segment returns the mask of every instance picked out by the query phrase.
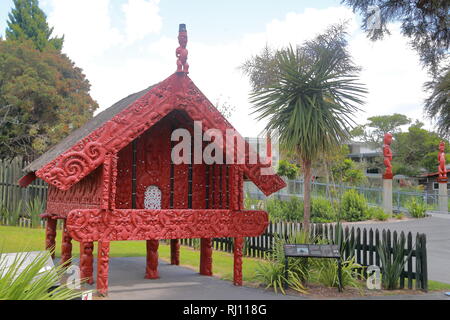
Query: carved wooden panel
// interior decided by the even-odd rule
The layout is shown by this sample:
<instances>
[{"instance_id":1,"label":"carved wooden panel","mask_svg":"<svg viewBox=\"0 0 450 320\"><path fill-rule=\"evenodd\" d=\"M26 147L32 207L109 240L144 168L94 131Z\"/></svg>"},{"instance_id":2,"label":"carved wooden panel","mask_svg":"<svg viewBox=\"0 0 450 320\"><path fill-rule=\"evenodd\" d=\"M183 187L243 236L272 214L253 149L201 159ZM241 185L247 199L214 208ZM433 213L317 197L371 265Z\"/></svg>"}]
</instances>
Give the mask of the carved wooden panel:
<instances>
[{"instance_id":1,"label":"carved wooden panel","mask_svg":"<svg viewBox=\"0 0 450 320\"><path fill-rule=\"evenodd\" d=\"M225 135L226 129L233 129L229 122L215 108L186 75L174 74L162 82L113 118L36 172L36 176L61 190L67 190L86 176L103 163L108 152L115 154L119 152L131 142L157 123L170 112L176 109L185 111L193 121L202 121L204 131L212 128L219 129ZM245 175L250 179L267 195L268 195L286 186L283 180L272 171L273 175L262 175L260 169L267 166L259 164L253 165L246 163L243 167ZM226 152L234 152L230 148L226 148ZM244 139L238 135L239 141Z\"/></svg>"},{"instance_id":2,"label":"carved wooden panel","mask_svg":"<svg viewBox=\"0 0 450 320\"><path fill-rule=\"evenodd\" d=\"M261 235L268 225L268 217L265 211L247 211L213 210L175 210L116 210L112 211L102 210L75 210L70 213L67 219L67 228L72 238L80 242L103 241L140 240L182 239L193 238L238 237L253 237Z\"/></svg>"}]
</instances>

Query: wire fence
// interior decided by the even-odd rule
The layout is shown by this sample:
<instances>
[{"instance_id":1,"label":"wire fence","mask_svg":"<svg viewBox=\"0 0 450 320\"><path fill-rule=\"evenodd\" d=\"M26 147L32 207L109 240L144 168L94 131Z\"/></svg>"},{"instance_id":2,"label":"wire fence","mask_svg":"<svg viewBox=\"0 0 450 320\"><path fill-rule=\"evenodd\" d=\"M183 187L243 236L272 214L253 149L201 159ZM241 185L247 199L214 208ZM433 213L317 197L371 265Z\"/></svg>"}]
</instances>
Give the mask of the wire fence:
<instances>
[{"instance_id":1,"label":"wire fence","mask_svg":"<svg viewBox=\"0 0 450 320\"><path fill-rule=\"evenodd\" d=\"M356 190L365 197L370 206L382 206L383 202L383 188L364 187L348 186L344 185L313 182L311 189L311 196L325 198L331 201L335 200L339 200L346 191L352 189ZM394 211L402 212L406 212L407 204L414 200L423 202L427 204L428 211L439 211L439 196L438 191L428 192L429 191L420 192L416 192L397 190L393 190L393 207ZM283 200L288 200L293 197L303 198L303 180L286 180L287 187L273 194L269 197ZM268 199L252 182L246 182L244 189L247 197L252 199L263 200Z\"/></svg>"}]
</instances>

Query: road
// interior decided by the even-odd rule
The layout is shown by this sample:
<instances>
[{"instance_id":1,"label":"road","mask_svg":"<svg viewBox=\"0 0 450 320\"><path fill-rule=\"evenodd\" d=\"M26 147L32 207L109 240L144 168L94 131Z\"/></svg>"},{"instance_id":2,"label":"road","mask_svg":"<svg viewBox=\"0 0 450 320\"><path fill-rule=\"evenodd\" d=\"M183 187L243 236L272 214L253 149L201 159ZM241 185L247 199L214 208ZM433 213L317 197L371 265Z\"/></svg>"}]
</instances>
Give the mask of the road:
<instances>
[{"instance_id":1,"label":"road","mask_svg":"<svg viewBox=\"0 0 450 320\"><path fill-rule=\"evenodd\" d=\"M421 219L415 219L395 222L365 223L361 223L343 224L353 226L377 229L385 229L408 232L411 231L415 236L415 233L425 233L427 238L428 276L430 280L434 280L450 284L450 215L433 214L433 216Z\"/></svg>"}]
</instances>

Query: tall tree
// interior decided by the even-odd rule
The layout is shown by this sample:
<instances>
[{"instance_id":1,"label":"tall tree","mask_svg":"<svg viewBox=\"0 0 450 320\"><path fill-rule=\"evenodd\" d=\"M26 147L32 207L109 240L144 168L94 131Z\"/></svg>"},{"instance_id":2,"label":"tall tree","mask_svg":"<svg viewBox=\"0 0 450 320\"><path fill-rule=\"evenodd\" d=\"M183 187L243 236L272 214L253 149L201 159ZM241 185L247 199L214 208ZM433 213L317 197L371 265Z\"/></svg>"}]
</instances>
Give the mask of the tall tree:
<instances>
[{"instance_id":1,"label":"tall tree","mask_svg":"<svg viewBox=\"0 0 450 320\"><path fill-rule=\"evenodd\" d=\"M447 137L450 137L450 65L449 67L444 68L438 77L432 81L431 81L426 84L426 88L431 91L431 95L429 97L425 102L425 110L429 118L436 120L437 127L440 134Z\"/></svg>"},{"instance_id":2,"label":"tall tree","mask_svg":"<svg viewBox=\"0 0 450 320\"><path fill-rule=\"evenodd\" d=\"M304 219L305 227L309 229L310 217L310 198L312 171L313 163L332 148L348 140L350 134L349 130L353 125L352 115L363 102L362 98L366 91L363 85L358 83L358 69L352 62L347 49L346 33L344 24L331 27L324 33L296 48L289 47L276 51L273 56L269 56L268 67L276 67L276 75L273 81L268 81L263 85L254 85L251 100L258 120L268 120L267 131L278 132L281 147L295 152L301 161L304 174ZM249 74L258 72L258 68L247 70L244 63L243 71ZM264 64L259 64L260 68L264 68ZM252 82L254 77L249 76ZM257 57L264 60L268 58Z\"/></svg>"},{"instance_id":3,"label":"tall tree","mask_svg":"<svg viewBox=\"0 0 450 320\"><path fill-rule=\"evenodd\" d=\"M353 137L359 138L370 145L375 148L381 147L384 139L384 135L389 132L393 134L401 132L401 126L407 125L411 123L411 119L405 115L396 113L391 115L385 115L375 116L368 118L368 123L364 125L356 127L352 132Z\"/></svg>"},{"instance_id":4,"label":"tall tree","mask_svg":"<svg viewBox=\"0 0 450 320\"><path fill-rule=\"evenodd\" d=\"M418 52L422 63L429 71L433 80L425 84L425 88L430 92L430 96L425 102L425 111L431 119L436 120L438 129L442 134L449 135L450 121L449 113L450 109L449 96L449 53L450 37L449 18L450 0L411 0L407 1L391 0L341 0L341 2L350 6L353 10L362 14L363 20L362 28L367 31L369 37L373 40L379 40L389 33L388 24L397 21L401 22L401 31L403 35L410 39L411 47Z\"/></svg>"},{"instance_id":5,"label":"tall tree","mask_svg":"<svg viewBox=\"0 0 450 320\"><path fill-rule=\"evenodd\" d=\"M81 69L77 68L69 58L55 49L48 48L44 51L37 50L31 40L18 41L0 40L0 154L2 158L13 158L18 155L31 159L43 152L74 129L78 128L91 118L98 105L89 95L90 85Z\"/></svg>"},{"instance_id":6,"label":"tall tree","mask_svg":"<svg viewBox=\"0 0 450 320\"><path fill-rule=\"evenodd\" d=\"M409 127L408 131L395 134L392 147L395 156L394 157L393 166L395 174L402 174L411 176L419 174L421 171L425 170L429 172L436 172L438 164L438 149L440 141L445 140L447 147L449 143L435 132L431 132L423 128L423 122L417 121Z\"/></svg>"},{"instance_id":7,"label":"tall tree","mask_svg":"<svg viewBox=\"0 0 450 320\"><path fill-rule=\"evenodd\" d=\"M388 24L397 21L401 22L401 30L402 34L410 39L411 46L419 53L422 62L434 75L438 71L440 62L448 56L448 51L450 43L449 12L450 2L445 0L410 0L406 1L392 0L341 0L341 2L349 6L355 11L361 13L363 19L362 28L367 32L369 37L373 40L382 39L386 34L390 34Z\"/></svg>"},{"instance_id":8,"label":"tall tree","mask_svg":"<svg viewBox=\"0 0 450 320\"><path fill-rule=\"evenodd\" d=\"M15 40L20 41L27 40L31 40L37 49L41 51L49 46L57 50L61 50L63 45L64 38L52 37L53 29L49 27L45 13L40 9L38 0L13 0L15 6L9 14L9 21L7 22L6 37L7 40Z\"/></svg>"}]
</instances>

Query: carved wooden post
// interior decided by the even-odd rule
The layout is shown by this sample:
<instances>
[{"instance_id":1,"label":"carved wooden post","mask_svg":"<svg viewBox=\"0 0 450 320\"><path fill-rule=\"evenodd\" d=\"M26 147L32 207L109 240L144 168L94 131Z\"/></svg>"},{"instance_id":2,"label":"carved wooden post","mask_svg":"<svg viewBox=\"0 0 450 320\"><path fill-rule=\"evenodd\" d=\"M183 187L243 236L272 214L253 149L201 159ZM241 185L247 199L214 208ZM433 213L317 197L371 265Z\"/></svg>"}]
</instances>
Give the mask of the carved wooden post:
<instances>
[{"instance_id":1,"label":"carved wooden post","mask_svg":"<svg viewBox=\"0 0 450 320\"><path fill-rule=\"evenodd\" d=\"M242 286L242 260L243 250L244 238L240 237L236 238L234 238L234 275L233 273L234 278L233 279L234 285L238 286Z\"/></svg>"},{"instance_id":2,"label":"carved wooden post","mask_svg":"<svg viewBox=\"0 0 450 320\"><path fill-rule=\"evenodd\" d=\"M157 240L147 240L147 258L146 273L145 278L148 279L157 279L159 278L158 267L158 255L159 241Z\"/></svg>"},{"instance_id":3,"label":"carved wooden post","mask_svg":"<svg viewBox=\"0 0 450 320\"><path fill-rule=\"evenodd\" d=\"M384 155L384 163L386 167L386 171L383 175L383 206L385 213L391 215L393 210L393 185L392 181L393 177L392 166L392 162L391 164L393 158L391 148L390 146L392 142L392 137L393 137L391 133L386 133L384 139L383 153Z\"/></svg>"},{"instance_id":4,"label":"carved wooden post","mask_svg":"<svg viewBox=\"0 0 450 320\"><path fill-rule=\"evenodd\" d=\"M94 246L93 242L81 242L80 245L80 278L83 279L87 279L87 283L91 285L94 283L93 272L93 260L94 262L93 254Z\"/></svg>"},{"instance_id":5,"label":"carved wooden post","mask_svg":"<svg viewBox=\"0 0 450 320\"><path fill-rule=\"evenodd\" d=\"M66 220L64 220L63 233L62 238L61 255L61 259L60 263L63 264L67 264L67 263L72 257L72 242L71 244L72 239L69 234L66 227Z\"/></svg>"},{"instance_id":6,"label":"carved wooden post","mask_svg":"<svg viewBox=\"0 0 450 320\"><path fill-rule=\"evenodd\" d=\"M447 214L448 212L448 181L446 165L445 142L441 141L439 146L438 159L439 163L438 170L439 175L437 180L439 187L439 212Z\"/></svg>"},{"instance_id":7,"label":"carved wooden post","mask_svg":"<svg viewBox=\"0 0 450 320\"><path fill-rule=\"evenodd\" d=\"M201 244L200 265L200 274L203 275L207 276L211 276L213 275L212 270L212 239L208 238L203 238L205 239L201 239Z\"/></svg>"},{"instance_id":8,"label":"carved wooden post","mask_svg":"<svg viewBox=\"0 0 450 320\"><path fill-rule=\"evenodd\" d=\"M180 248L180 244L178 239L174 239L170 241L171 245L171 264L174 265L178 265L180 264L179 253Z\"/></svg>"},{"instance_id":9,"label":"carved wooden post","mask_svg":"<svg viewBox=\"0 0 450 320\"><path fill-rule=\"evenodd\" d=\"M52 252L52 259L54 259L55 255L56 241L55 241L57 233L56 232L57 220L50 217L47 217L46 230L46 250L48 250Z\"/></svg>"},{"instance_id":10,"label":"carved wooden post","mask_svg":"<svg viewBox=\"0 0 450 320\"><path fill-rule=\"evenodd\" d=\"M97 291L100 296L106 296L108 292L108 281L109 261L109 257L110 245L109 241L98 241L98 248L97 271Z\"/></svg>"}]
</instances>

